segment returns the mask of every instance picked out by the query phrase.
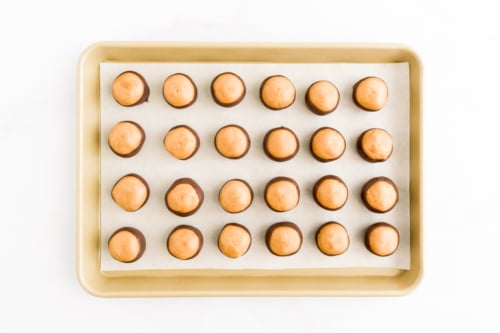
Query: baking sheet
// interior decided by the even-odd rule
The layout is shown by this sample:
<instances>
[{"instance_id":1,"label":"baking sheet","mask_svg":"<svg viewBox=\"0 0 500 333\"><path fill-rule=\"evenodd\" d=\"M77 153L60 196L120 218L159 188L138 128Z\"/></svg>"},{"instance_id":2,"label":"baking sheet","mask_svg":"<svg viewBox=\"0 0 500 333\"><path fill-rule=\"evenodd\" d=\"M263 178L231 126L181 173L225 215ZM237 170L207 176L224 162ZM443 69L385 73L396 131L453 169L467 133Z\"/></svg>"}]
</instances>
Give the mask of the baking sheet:
<instances>
[{"instance_id":1,"label":"baking sheet","mask_svg":"<svg viewBox=\"0 0 500 333\"><path fill-rule=\"evenodd\" d=\"M410 265L409 218L409 74L408 63L372 64L356 64L334 63L321 64L169 63L101 63L101 224L101 270L108 271L182 268L261 269L350 267L387 267L408 269ZM164 203L164 193L172 182L180 177L192 177L205 190L205 202L197 213L189 217L179 217L169 212ZM145 206L135 213L125 212L114 203L109 194L113 185L121 176L135 172L146 178L152 194ZM369 178L386 175L395 181L400 191L400 201L392 211L384 214L374 213L365 208L360 198L361 187ZM141 230L146 237L147 247L143 257L136 262L128 264L118 262L110 257L106 247L108 237L121 226L133 226ZM115 123L124 120L137 121L146 131L146 141L140 153L134 157L126 159L114 155L106 144L107 133ZM135 70L143 75L151 88L149 102L130 108L123 108L115 102L110 91L112 80L124 70ZM293 221L303 230L304 242L300 252L290 257L277 257L270 254L264 243L264 235L268 226L278 221ZM370 75L380 76L388 83L390 97L383 111L370 113L358 109L351 100L352 85L361 78ZM185 262L169 256L165 246L167 234L178 224L190 224L200 229L205 237L205 246L196 258ZM271 211L264 202L263 193L266 182L276 176L289 176L297 181L301 190L301 199L298 206L290 212L280 213ZM387 162L374 164L363 161L356 150L356 139L363 131L372 127L380 127L390 131L394 140L394 153ZM297 100L289 109L272 111L263 106L258 95L260 84L268 75L281 74L290 78L297 89ZM318 127L332 126L343 134L347 142L346 152L339 160L321 164L310 155L308 148L310 136ZM294 130L300 141L301 149L294 159L279 163L267 158L262 149L262 140L268 129L284 125ZM381 258L373 255L364 248L363 237L365 228L378 221L385 221L397 226L401 236L400 248L393 256ZM232 160L221 157L213 146L214 133L221 127L233 123L243 126L252 138L252 146L248 154L240 160ZM333 174L342 178L350 188L349 200L341 210L332 212L322 209L314 202L311 192L315 181L326 174ZM192 107L180 110L168 106L161 94L162 81L169 75L176 72L187 73L198 86L198 100ZM225 71L233 71L242 77L247 87L247 97L234 108L223 108L214 102L210 94L210 82L218 74ZM172 157L163 149L162 140L169 128L181 124L188 125L196 130L201 140L200 149L194 157L186 161L179 161ZM254 203L244 212L235 215L224 212L217 202L217 194L223 183L232 178L243 178L249 182L255 192ZM223 225L230 222L243 223L253 234L253 245L245 256L235 260L223 256L217 248L217 235ZM303 100L306 89L313 82L321 79L331 80L338 88L341 95L340 104L335 112L326 116L317 116L308 110ZM346 227L351 237L350 249L341 256L329 257L320 253L314 242L314 234L320 225L329 220L338 221Z\"/></svg>"}]
</instances>

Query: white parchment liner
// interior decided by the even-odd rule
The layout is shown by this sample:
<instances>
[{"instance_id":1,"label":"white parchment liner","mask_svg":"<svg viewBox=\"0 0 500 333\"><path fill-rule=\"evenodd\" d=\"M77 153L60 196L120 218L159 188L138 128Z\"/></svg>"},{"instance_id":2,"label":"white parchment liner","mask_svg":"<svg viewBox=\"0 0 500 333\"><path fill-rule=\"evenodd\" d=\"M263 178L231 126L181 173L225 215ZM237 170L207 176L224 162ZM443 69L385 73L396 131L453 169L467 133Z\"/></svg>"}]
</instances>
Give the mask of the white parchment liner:
<instances>
[{"instance_id":1,"label":"white parchment liner","mask_svg":"<svg viewBox=\"0 0 500 333\"><path fill-rule=\"evenodd\" d=\"M184 268L211 269L268 269L346 267L387 267L408 269L410 265L409 216L409 63L385 64L354 64L336 63L314 64L214 63L101 63L100 67L101 131L101 269L105 271ZM164 194L172 182L181 177L192 177L205 192L205 203L195 215L180 218L168 211L164 202ZM360 198L361 187L369 178L385 175L394 180L400 191L400 201L393 210L384 214L374 213L365 208ZM128 173L137 173L147 180L151 192L148 202L138 212L126 212L114 203L110 195L113 185L119 178ZM108 238L117 229L124 226L134 226L145 234L147 245L143 257L134 263L124 264L112 259L107 249ZM114 154L107 145L107 136L114 123L129 119L140 124L146 132L146 141L141 151L133 158L122 158ZM138 106L124 108L115 102L111 94L112 80L125 70L135 70L143 75L151 89L149 101ZM265 246L264 237L267 227L279 221L292 221L302 229L304 240L301 250L293 256L279 257L272 255ZM276 176L290 176L300 185L301 195L299 205L291 211L282 213L272 212L264 202L263 191L267 181ZM298 97L292 107L279 111L272 111L263 106L259 98L259 87L264 78L276 74L285 75L295 84ZM366 112L356 107L351 98L353 84L365 76L379 76L387 82L389 89L389 98L385 108L378 112ZM370 164L361 158L356 149L356 140L363 131L373 127L384 128L393 135L394 151L388 162ZM183 261L173 257L166 251L166 238L170 231L179 224L190 224L200 229L204 236L204 247L195 259ZM347 149L340 159L327 163L317 162L309 152L309 141L313 131L324 126L330 126L340 131L346 139ZM280 126L287 126L297 134L301 147L295 158L286 162L276 162L267 158L262 148L263 137L268 130ZM224 158L218 154L213 145L214 135L218 129L227 124L237 124L245 128L251 137L251 149L244 158L237 160ZM187 73L198 86L198 98L195 104L185 109L174 109L165 102L161 93L162 83L167 76L177 72ZM390 257L378 257L367 251L363 242L364 232L369 225L383 220L397 227L401 236L399 249ZM201 140L200 149L194 157L185 161L176 160L165 151L162 144L163 137L170 128L184 123L196 130ZM217 74L232 70L245 80L247 94L243 101L235 107L225 108L215 104L210 93L210 83ZM321 177L330 174L343 178L349 189L349 198L345 206L337 211L327 211L316 204L311 194L314 183ZM253 244L248 253L239 259L230 259L221 254L217 247L217 236L222 226L230 221L245 225L252 232ZM252 187L255 193L253 204L246 211L236 214L228 214L218 205L217 194L223 183L232 178L244 178ZM326 116L314 115L305 105L304 96L309 84L323 79L332 81L340 91L340 103L336 111ZM322 254L315 245L314 236L318 227L326 221L338 221L347 228L351 241L348 251L340 256L330 257Z\"/></svg>"}]
</instances>

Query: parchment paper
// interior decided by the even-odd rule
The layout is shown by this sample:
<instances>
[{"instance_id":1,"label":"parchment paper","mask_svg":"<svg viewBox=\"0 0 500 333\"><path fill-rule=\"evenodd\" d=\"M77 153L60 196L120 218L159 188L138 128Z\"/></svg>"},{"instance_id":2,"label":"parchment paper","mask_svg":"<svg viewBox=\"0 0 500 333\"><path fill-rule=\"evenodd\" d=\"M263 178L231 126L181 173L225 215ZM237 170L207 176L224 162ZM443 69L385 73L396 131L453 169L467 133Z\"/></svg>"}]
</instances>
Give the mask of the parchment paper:
<instances>
[{"instance_id":1,"label":"parchment paper","mask_svg":"<svg viewBox=\"0 0 500 333\"><path fill-rule=\"evenodd\" d=\"M408 269L410 265L409 216L409 63L385 64L356 64L336 63L314 64L214 63L101 63L100 67L101 135L101 269L105 271L127 270L188 268L207 269L268 269L346 267L387 267ZM182 177L191 177L201 186L205 194L204 204L195 215L180 218L168 211L164 202L165 192L174 181ZM394 180L398 187L400 195L399 202L393 210L385 214L373 213L364 206L360 198L361 188L366 181L376 176L386 176ZM150 188L149 201L137 212L126 212L113 202L110 194L112 187L119 178L128 173L137 173L147 180ZM107 145L107 136L114 123L129 119L140 124L146 132L146 141L141 151L133 158L122 158L114 154ZM145 234L147 245L143 258L133 263L120 263L110 256L107 247L108 238L117 229L124 226L136 227ZM149 101L138 106L124 108L115 102L111 94L112 80L125 70L135 70L143 75L151 89ZM293 256L279 257L272 255L265 246L264 237L267 227L279 221L292 221L301 228L304 238L301 250ZM275 176L288 176L296 180L300 187L301 195L299 205L289 212L279 213L271 211L264 202L263 193L266 183ZM356 107L351 98L353 84L363 77L374 75L383 78L389 86L389 98L385 108L378 112L366 112ZM285 75L295 84L298 97L292 107L279 111L272 111L263 106L259 98L259 87L264 78L276 74ZM356 149L356 140L363 131L373 127L385 128L394 138L394 152L388 161L381 163L369 163L361 158ZM204 236L204 247L196 258L184 261L172 257L166 249L166 239L170 231L179 224L190 224L200 229ZM300 151L292 160L280 163L270 160L262 150L263 137L268 130L279 126L286 126L293 130L300 140ZM309 152L309 141L314 131L323 126L333 127L342 133L347 143L346 151L340 159L327 163L317 162ZM251 137L251 149L244 158L237 160L226 159L218 154L213 145L214 136L217 130L227 124L237 124L245 128ZM385 221L397 227L401 236L399 249L390 257L378 257L366 250L363 243L364 231L371 223ZM317 179L328 174L337 175L343 179L349 188L349 198L345 206L337 211L328 211L319 207L312 197L312 188ZM163 81L167 76L180 71L190 76L198 87L198 98L195 104L185 109L174 109L165 102L161 93ZM210 83L217 74L227 71L236 72L244 81L248 90L245 99L235 107L225 108L215 104L210 93ZM201 140L200 149L194 157L185 161L176 160L165 151L162 144L164 136L170 128L184 123L196 130ZM221 254L217 247L217 236L222 226L231 221L245 225L252 232L253 242L248 254L238 259L230 259ZM218 205L217 194L223 183L232 178L243 178L252 186L255 195L253 203L246 211L236 214L227 213ZM304 100L305 91L312 82L323 79L330 80L340 91L340 103L335 112L325 116L317 116L307 109ZM348 251L342 255L333 257L323 255L316 247L314 237L317 228L326 221L338 221L347 228L351 241Z\"/></svg>"}]
</instances>

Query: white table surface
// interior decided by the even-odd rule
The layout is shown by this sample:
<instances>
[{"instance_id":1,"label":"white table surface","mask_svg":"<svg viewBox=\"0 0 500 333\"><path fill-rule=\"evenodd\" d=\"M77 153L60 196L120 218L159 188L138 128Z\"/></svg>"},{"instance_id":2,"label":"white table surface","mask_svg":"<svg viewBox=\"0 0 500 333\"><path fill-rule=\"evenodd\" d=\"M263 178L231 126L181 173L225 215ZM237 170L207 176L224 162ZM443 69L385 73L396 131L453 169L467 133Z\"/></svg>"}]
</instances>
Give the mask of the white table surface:
<instances>
[{"instance_id":1,"label":"white table surface","mask_svg":"<svg viewBox=\"0 0 500 333\"><path fill-rule=\"evenodd\" d=\"M498 332L500 328L498 300L500 296L499 266L500 203L499 95L500 25L495 7L478 1L464 5L449 1L347 1L343 4L326 1L246 1L239 4L234 1L46 1L7 1L0 6L1 65L0 88L0 174L1 222L0 259L3 265L0 275L0 332L182 332L256 332L260 331L293 332L337 331L404 332L451 331ZM408 296L395 298L190 298L104 299L90 296L79 285L75 268L76 118L76 68L79 55L89 45L98 41L144 41L359 42L394 42L407 44L420 54L424 64L425 272L420 286Z\"/></svg>"}]
</instances>

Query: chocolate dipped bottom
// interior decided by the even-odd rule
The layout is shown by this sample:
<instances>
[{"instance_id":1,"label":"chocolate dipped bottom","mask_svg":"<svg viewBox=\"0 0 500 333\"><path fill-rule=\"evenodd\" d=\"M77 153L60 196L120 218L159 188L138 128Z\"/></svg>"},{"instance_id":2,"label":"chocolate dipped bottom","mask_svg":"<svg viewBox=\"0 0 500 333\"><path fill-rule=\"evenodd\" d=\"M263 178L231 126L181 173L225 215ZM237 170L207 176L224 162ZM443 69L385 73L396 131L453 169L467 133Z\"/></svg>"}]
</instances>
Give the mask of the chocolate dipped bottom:
<instances>
[{"instance_id":1,"label":"chocolate dipped bottom","mask_svg":"<svg viewBox=\"0 0 500 333\"><path fill-rule=\"evenodd\" d=\"M314 113L321 116L326 115L335 111L339 103L340 97L339 92L337 88L334 84L330 82L325 80L320 80L322 81L317 81L310 85L307 91L306 90L305 100L307 107Z\"/></svg>"},{"instance_id":2,"label":"chocolate dipped bottom","mask_svg":"<svg viewBox=\"0 0 500 333\"><path fill-rule=\"evenodd\" d=\"M265 237L266 245L271 253L277 256L288 256L292 255L296 253L300 250L303 240L302 232L299 227L295 224L291 222L281 222L273 224L269 227L266 233Z\"/></svg>"},{"instance_id":3,"label":"chocolate dipped bottom","mask_svg":"<svg viewBox=\"0 0 500 333\"><path fill-rule=\"evenodd\" d=\"M190 127L186 125L177 125L179 126L172 127L167 133L164 138L163 143L165 149L169 154L177 159L182 160L186 160L190 158L195 155L199 148L200 144L200 140L198 135L195 130Z\"/></svg>"},{"instance_id":4,"label":"chocolate dipped bottom","mask_svg":"<svg viewBox=\"0 0 500 333\"><path fill-rule=\"evenodd\" d=\"M343 225L337 222L332 221L324 224L318 229L315 235L316 244L319 250L324 254L330 256L335 256L340 255L347 251L349 247L350 243L350 238L346 229Z\"/></svg>"},{"instance_id":5,"label":"chocolate dipped bottom","mask_svg":"<svg viewBox=\"0 0 500 333\"><path fill-rule=\"evenodd\" d=\"M226 212L231 213L239 213L245 211L251 204L253 200L254 194L252 189L250 185L245 181L241 179L232 179L224 183L219 192L218 196L219 204Z\"/></svg>"},{"instance_id":6,"label":"chocolate dipped bottom","mask_svg":"<svg viewBox=\"0 0 500 333\"><path fill-rule=\"evenodd\" d=\"M146 203L149 197L150 193L149 187L145 179L138 175L131 173L120 178L113 187L111 193L112 198L120 207L126 211L131 212L137 211L139 209Z\"/></svg>"},{"instance_id":7,"label":"chocolate dipped bottom","mask_svg":"<svg viewBox=\"0 0 500 333\"><path fill-rule=\"evenodd\" d=\"M371 252L376 255L384 257L392 255L398 249L400 240L400 236L398 230L392 225L388 223L384 222L378 222L368 227L365 233L364 243L366 248Z\"/></svg>"},{"instance_id":8,"label":"chocolate dipped bottom","mask_svg":"<svg viewBox=\"0 0 500 333\"><path fill-rule=\"evenodd\" d=\"M130 263L138 260L143 254L146 247L146 243L144 235L137 229L132 227L122 227L114 232L108 239L108 249L111 256L116 260L125 263Z\"/></svg>"},{"instance_id":9,"label":"chocolate dipped bottom","mask_svg":"<svg viewBox=\"0 0 500 333\"><path fill-rule=\"evenodd\" d=\"M328 175L319 179L315 184L313 188L313 195L314 199L318 205L325 209L334 211L339 209L343 207L347 201L349 193L348 188L344 181L340 177L333 175Z\"/></svg>"},{"instance_id":10,"label":"chocolate dipped bottom","mask_svg":"<svg viewBox=\"0 0 500 333\"><path fill-rule=\"evenodd\" d=\"M243 80L237 74L230 72L225 72L220 74L215 77L211 84L211 93L213 98L216 103L222 106L226 107L230 107L234 106L238 104L242 101L245 96L246 92L246 87Z\"/></svg>"},{"instance_id":11,"label":"chocolate dipped bottom","mask_svg":"<svg viewBox=\"0 0 500 333\"><path fill-rule=\"evenodd\" d=\"M221 230L218 237L218 247L221 252L227 257L235 259L240 257L246 254L251 246L252 242L252 237L250 231L244 226L240 224L236 223L227 223Z\"/></svg>"},{"instance_id":12,"label":"chocolate dipped bottom","mask_svg":"<svg viewBox=\"0 0 500 333\"><path fill-rule=\"evenodd\" d=\"M198 93L196 85L192 79L188 75L181 73L175 73L166 78L163 84L162 92L165 100L169 105L175 108L180 109L186 108L192 105L196 101Z\"/></svg>"},{"instance_id":13,"label":"chocolate dipped bottom","mask_svg":"<svg viewBox=\"0 0 500 333\"><path fill-rule=\"evenodd\" d=\"M233 124L222 127L218 130L215 136L214 141L215 146L218 153L227 158L234 159L238 159L244 157L248 152L250 148L251 144L250 137L244 128L238 125Z\"/></svg>"},{"instance_id":14,"label":"chocolate dipped bottom","mask_svg":"<svg viewBox=\"0 0 500 333\"><path fill-rule=\"evenodd\" d=\"M203 246L204 241L203 236L199 229L189 225L179 225L172 230L167 239L167 249L170 254L176 258L182 260L188 260L193 258L197 256L200 252Z\"/></svg>"},{"instance_id":15,"label":"chocolate dipped bottom","mask_svg":"<svg viewBox=\"0 0 500 333\"><path fill-rule=\"evenodd\" d=\"M141 104L148 100L150 93L150 89L144 77L135 71L125 71L115 78L112 84L112 95L116 102L123 106L129 107Z\"/></svg>"},{"instance_id":16,"label":"chocolate dipped bottom","mask_svg":"<svg viewBox=\"0 0 500 333\"><path fill-rule=\"evenodd\" d=\"M293 209L297 206L300 199L300 189L296 181L291 178L287 177L275 177L268 182L266 186L264 195L266 203L271 210L278 212L284 212L289 211Z\"/></svg>"},{"instance_id":17,"label":"chocolate dipped bottom","mask_svg":"<svg viewBox=\"0 0 500 333\"><path fill-rule=\"evenodd\" d=\"M399 200L399 193L396 184L390 179L386 177L375 177L366 182L361 191L361 198L367 208L372 211L378 213L385 213L393 209Z\"/></svg>"},{"instance_id":18,"label":"chocolate dipped bottom","mask_svg":"<svg viewBox=\"0 0 500 333\"><path fill-rule=\"evenodd\" d=\"M272 110L281 110L287 108L292 105L295 100L296 96L296 92L295 87L291 81L286 77L282 75L275 75L269 77L265 79L261 85L260 90L260 98L262 103L268 108Z\"/></svg>"},{"instance_id":19,"label":"chocolate dipped bottom","mask_svg":"<svg viewBox=\"0 0 500 333\"><path fill-rule=\"evenodd\" d=\"M372 163L379 162L383 162L387 160L391 155L393 151L393 146L392 137L386 130L379 128L372 128L363 132L359 137L357 141L357 149L361 157L367 161Z\"/></svg>"},{"instance_id":20,"label":"chocolate dipped bottom","mask_svg":"<svg viewBox=\"0 0 500 333\"><path fill-rule=\"evenodd\" d=\"M299 141L295 133L290 129L286 127L281 126L281 127L274 128L268 131L265 136L263 142L263 146L265 154L271 159L278 162L282 162L287 161L295 157L299 150L300 146Z\"/></svg>"},{"instance_id":21,"label":"chocolate dipped bottom","mask_svg":"<svg viewBox=\"0 0 500 333\"><path fill-rule=\"evenodd\" d=\"M168 209L175 214L182 217L186 217L195 214L204 202L204 193L200 186L191 178L182 178L175 181L166 192L165 197L165 202Z\"/></svg>"},{"instance_id":22,"label":"chocolate dipped bottom","mask_svg":"<svg viewBox=\"0 0 500 333\"><path fill-rule=\"evenodd\" d=\"M345 139L341 133L335 129L328 127L322 127L315 131L312 136L310 142L309 146L311 153L315 159L321 162L328 162L336 160L340 158L344 154L346 147L346 143Z\"/></svg>"},{"instance_id":23,"label":"chocolate dipped bottom","mask_svg":"<svg viewBox=\"0 0 500 333\"><path fill-rule=\"evenodd\" d=\"M138 124L132 121L121 121L114 125L108 135L108 145L113 152L118 156L126 158L135 156L141 149L145 141L145 133L142 127Z\"/></svg>"},{"instance_id":24,"label":"chocolate dipped bottom","mask_svg":"<svg viewBox=\"0 0 500 333\"><path fill-rule=\"evenodd\" d=\"M354 84L352 97L355 104L359 107L366 111L378 111L382 109L385 105L387 101L388 97L388 88L384 80L380 78L371 76L370 77L366 77L360 80Z\"/></svg>"}]
</instances>

